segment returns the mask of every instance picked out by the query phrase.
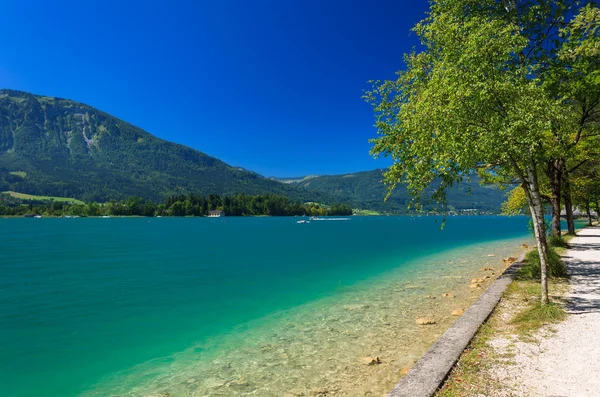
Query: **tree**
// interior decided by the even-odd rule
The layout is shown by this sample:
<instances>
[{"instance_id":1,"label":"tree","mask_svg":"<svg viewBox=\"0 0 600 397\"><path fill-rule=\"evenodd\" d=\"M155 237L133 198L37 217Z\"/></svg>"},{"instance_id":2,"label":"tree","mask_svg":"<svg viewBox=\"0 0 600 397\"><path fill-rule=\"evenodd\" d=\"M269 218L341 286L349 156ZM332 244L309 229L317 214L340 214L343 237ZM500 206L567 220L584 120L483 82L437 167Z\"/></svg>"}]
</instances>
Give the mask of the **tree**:
<instances>
[{"instance_id":1,"label":"tree","mask_svg":"<svg viewBox=\"0 0 600 397\"><path fill-rule=\"evenodd\" d=\"M185 216L186 214L185 209L186 211L185 205L182 201L177 201L170 206L169 211L169 215L174 216Z\"/></svg>"},{"instance_id":2,"label":"tree","mask_svg":"<svg viewBox=\"0 0 600 397\"><path fill-rule=\"evenodd\" d=\"M568 24L563 23L566 12L575 12L578 6L593 2L575 1L570 2L558 1L550 1L558 11L553 14L551 27L544 36L554 39L545 45L539 60L541 65L543 84L549 95L561 104L565 117L553 124L553 154L548 162L546 171L552 191L551 200L553 211L553 234L557 237L561 235L560 225L561 195L564 200L569 234L575 234L572 206L570 175L580 166L590 159L581 154L589 150L590 146L598 148L598 110L600 103L600 43L599 39L600 11L595 5L586 4Z\"/></svg>"},{"instance_id":3,"label":"tree","mask_svg":"<svg viewBox=\"0 0 600 397\"><path fill-rule=\"evenodd\" d=\"M365 99L373 105L379 137L373 140L372 154L392 157L393 163L385 174L385 180L391 191L399 182L405 182L413 198L413 203L419 205L428 200L435 200L445 205L445 189L469 177L477 169L491 174L517 178L525 196L533 222L535 238L541 264L542 304L548 304L547 269L547 250L544 213L539 177L545 165L555 157L554 125L565 123L565 110L560 101L550 96L543 84L541 60L545 59L543 44L548 38L539 36L550 15L566 12L562 1L528 2L485 0L447 0L432 2L429 16L413 29L421 39L424 51L409 53L405 58L406 67L394 81L374 82L373 89L365 94Z\"/></svg>"},{"instance_id":4,"label":"tree","mask_svg":"<svg viewBox=\"0 0 600 397\"><path fill-rule=\"evenodd\" d=\"M143 213L143 199L140 197L132 196L128 198L127 197L126 204L127 210L129 215L142 215Z\"/></svg>"}]
</instances>

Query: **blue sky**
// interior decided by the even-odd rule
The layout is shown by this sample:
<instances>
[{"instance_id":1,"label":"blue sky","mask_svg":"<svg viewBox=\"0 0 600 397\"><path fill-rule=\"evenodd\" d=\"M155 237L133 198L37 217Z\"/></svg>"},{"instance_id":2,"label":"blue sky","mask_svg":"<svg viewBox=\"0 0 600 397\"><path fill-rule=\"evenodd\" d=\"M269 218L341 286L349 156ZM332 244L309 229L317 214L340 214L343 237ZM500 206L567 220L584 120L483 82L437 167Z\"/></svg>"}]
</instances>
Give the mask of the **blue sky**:
<instances>
[{"instance_id":1,"label":"blue sky","mask_svg":"<svg viewBox=\"0 0 600 397\"><path fill-rule=\"evenodd\" d=\"M72 1L3 1L2 9L3 33L0 37L0 87L77 100L105 111L138 126L159 137L187 145L232 164L250 169L267 176L290 176L345 173L388 166L385 160L374 161L370 156L368 139L375 136L372 109L360 98L370 79L394 79L394 72L402 67L402 56L419 42L410 27L425 16L428 1L310 1L265 0L169 1Z\"/></svg>"}]
</instances>

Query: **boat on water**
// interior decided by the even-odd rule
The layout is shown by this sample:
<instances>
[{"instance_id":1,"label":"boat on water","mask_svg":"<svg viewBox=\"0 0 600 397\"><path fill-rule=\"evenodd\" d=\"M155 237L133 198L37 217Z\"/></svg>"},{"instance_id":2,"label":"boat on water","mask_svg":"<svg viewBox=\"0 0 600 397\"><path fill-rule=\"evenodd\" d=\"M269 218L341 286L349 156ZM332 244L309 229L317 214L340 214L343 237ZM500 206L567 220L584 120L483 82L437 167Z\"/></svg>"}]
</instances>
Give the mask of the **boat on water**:
<instances>
[{"instance_id":1,"label":"boat on water","mask_svg":"<svg viewBox=\"0 0 600 397\"><path fill-rule=\"evenodd\" d=\"M297 221L298 224L306 224L310 223L310 221L302 219L302 220Z\"/></svg>"},{"instance_id":2,"label":"boat on water","mask_svg":"<svg viewBox=\"0 0 600 397\"><path fill-rule=\"evenodd\" d=\"M40 215L35 215L34 218L39 219L43 217Z\"/></svg>"}]
</instances>

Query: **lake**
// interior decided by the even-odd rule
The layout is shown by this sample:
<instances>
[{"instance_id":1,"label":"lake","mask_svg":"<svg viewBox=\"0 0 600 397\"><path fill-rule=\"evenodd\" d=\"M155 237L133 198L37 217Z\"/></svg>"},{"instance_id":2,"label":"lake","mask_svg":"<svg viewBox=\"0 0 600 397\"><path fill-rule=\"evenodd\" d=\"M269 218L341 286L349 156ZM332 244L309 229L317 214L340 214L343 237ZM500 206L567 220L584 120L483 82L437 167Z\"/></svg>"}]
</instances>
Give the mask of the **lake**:
<instances>
[{"instance_id":1,"label":"lake","mask_svg":"<svg viewBox=\"0 0 600 397\"><path fill-rule=\"evenodd\" d=\"M467 308L482 291L469 288L471 278L482 276L481 267L493 267L497 276L505 266L501 259L522 253L521 244L532 244L525 217L466 216L448 218L444 229L440 231L441 217L352 217L348 220L322 220L299 225L296 218L222 218L0 219L0 339L0 394L7 397L134 396L257 396L309 395L327 392L332 395L383 395L398 379L401 372L415 361L456 318L449 314L455 308ZM429 327L417 326L415 317L434 316L439 323ZM367 356L380 356L382 364L365 365ZM455 298L443 298L443 293L451 293Z\"/></svg>"}]
</instances>

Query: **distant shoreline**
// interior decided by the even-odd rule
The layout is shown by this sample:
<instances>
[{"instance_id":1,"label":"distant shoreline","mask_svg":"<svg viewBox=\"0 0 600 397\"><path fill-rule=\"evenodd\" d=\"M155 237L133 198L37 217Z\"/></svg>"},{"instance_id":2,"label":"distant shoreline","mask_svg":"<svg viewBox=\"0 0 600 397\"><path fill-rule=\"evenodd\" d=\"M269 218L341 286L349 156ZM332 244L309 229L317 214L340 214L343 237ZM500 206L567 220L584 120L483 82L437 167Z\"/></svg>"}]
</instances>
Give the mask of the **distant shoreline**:
<instances>
[{"instance_id":1,"label":"distant shoreline","mask_svg":"<svg viewBox=\"0 0 600 397\"><path fill-rule=\"evenodd\" d=\"M151 219L168 218L197 218L216 219L239 218L309 218L308 216L288 215L235 215L218 217L200 216L172 216L168 215L158 216L129 215L93 216L72 216L68 217L62 216L57 216L41 215L41 219L108 219L141 218ZM343 216L349 218L380 217L422 217L443 218L473 216L527 216L525 215L514 215L492 214L462 214L450 215L438 214L434 215L418 214L381 214L377 215L357 214ZM27 217L24 215L1 215L0 219L32 219L32 217ZM332 218L341 217L338 215L333 215L329 216L320 216L320 218Z\"/></svg>"}]
</instances>

